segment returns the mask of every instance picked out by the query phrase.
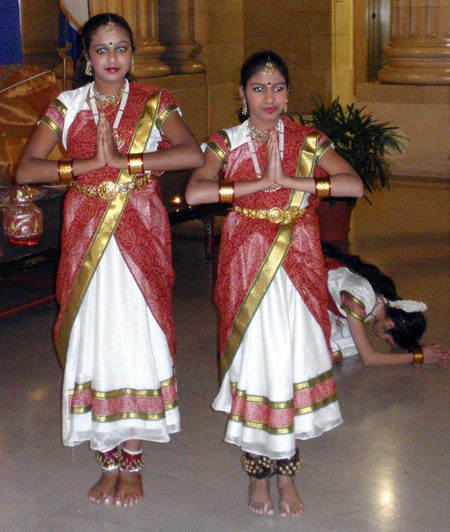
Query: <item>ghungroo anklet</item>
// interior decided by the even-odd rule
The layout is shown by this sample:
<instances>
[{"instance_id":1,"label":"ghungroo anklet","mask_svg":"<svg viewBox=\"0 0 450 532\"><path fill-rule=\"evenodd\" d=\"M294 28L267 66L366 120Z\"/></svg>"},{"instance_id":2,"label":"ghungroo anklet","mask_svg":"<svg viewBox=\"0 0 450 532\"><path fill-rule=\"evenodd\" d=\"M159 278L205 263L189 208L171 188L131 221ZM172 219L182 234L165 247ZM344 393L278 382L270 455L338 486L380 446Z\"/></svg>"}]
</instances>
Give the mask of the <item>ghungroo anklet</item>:
<instances>
[{"instance_id":1,"label":"ghungroo anklet","mask_svg":"<svg viewBox=\"0 0 450 532\"><path fill-rule=\"evenodd\" d=\"M272 460L265 456L260 456L252 457L249 453L245 453L241 458L242 467L246 473L250 476L258 479L262 479L268 477L272 472Z\"/></svg>"},{"instance_id":2,"label":"ghungroo anklet","mask_svg":"<svg viewBox=\"0 0 450 532\"><path fill-rule=\"evenodd\" d=\"M96 460L101 467L103 471L111 471L119 468L120 463L122 455L122 451L117 447L113 449L106 452L96 451L95 456Z\"/></svg>"},{"instance_id":3,"label":"ghungroo anklet","mask_svg":"<svg viewBox=\"0 0 450 532\"><path fill-rule=\"evenodd\" d=\"M297 448L293 457L288 459L282 459L274 461L275 472L280 475L285 476L293 476L300 472L303 460L299 456L299 451Z\"/></svg>"},{"instance_id":4,"label":"ghungroo anklet","mask_svg":"<svg viewBox=\"0 0 450 532\"><path fill-rule=\"evenodd\" d=\"M145 460L142 454L142 450L136 451L130 451L125 448L123 448L121 457L120 462L120 469L130 472L139 472L144 464Z\"/></svg>"}]
</instances>

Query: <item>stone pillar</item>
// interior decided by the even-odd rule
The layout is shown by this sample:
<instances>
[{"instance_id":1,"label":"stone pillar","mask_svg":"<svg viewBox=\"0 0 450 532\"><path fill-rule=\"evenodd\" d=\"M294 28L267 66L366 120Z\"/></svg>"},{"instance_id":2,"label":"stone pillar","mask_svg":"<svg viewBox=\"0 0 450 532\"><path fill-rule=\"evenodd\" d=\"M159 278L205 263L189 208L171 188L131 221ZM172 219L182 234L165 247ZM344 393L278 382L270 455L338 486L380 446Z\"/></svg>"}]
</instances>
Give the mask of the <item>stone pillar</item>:
<instances>
[{"instance_id":1,"label":"stone pillar","mask_svg":"<svg viewBox=\"0 0 450 532\"><path fill-rule=\"evenodd\" d=\"M134 56L135 68L133 74L137 78L160 77L170 75L170 67L161 61L160 57L164 53L165 49L158 40L158 4L157 0L90 0L90 4L91 16L103 12L112 12L120 15L127 20L133 32L136 49Z\"/></svg>"},{"instance_id":2,"label":"stone pillar","mask_svg":"<svg viewBox=\"0 0 450 532\"><path fill-rule=\"evenodd\" d=\"M205 65L197 58L202 46L195 41L195 9L194 0L163 0L159 5L159 28L161 41L165 47L166 51L162 58L171 68L172 73L177 74L190 74L202 72L206 70Z\"/></svg>"},{"instance_id":3,"label":"stone pillar","mask_svg":"<svg viewBox=\"0 0 450 532\"><path fill-rule=\"evenodd\" d=\"M381 82L397 84L432 85L450 85L450 0L391 0L391 37L389 43L384 49L384 53L388 60L388 64L379 72L378 78Z\"/></svg>"}]
</instances>

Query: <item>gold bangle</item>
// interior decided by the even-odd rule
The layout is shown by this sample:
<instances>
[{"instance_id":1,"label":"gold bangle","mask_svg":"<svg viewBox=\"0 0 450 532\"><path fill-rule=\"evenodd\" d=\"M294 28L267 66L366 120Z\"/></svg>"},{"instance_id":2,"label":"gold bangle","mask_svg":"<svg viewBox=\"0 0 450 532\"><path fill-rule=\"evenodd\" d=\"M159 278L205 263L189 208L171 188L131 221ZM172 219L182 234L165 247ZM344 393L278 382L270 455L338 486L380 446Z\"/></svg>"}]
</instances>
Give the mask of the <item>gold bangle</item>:
<instances>
[{"instance_id":1,"label":"gold bangle","mask_svg":"<svg viewBox=\"0 0 450 532\"><path fill-rule=\"evenodd\" d=\"M412 364L423 364L424 362L424 356L422 348L419 346L412 351L413 356L413 360Z\"/></svg>"},{"instance_id":2,"label":"gold bangle","mask_svg":"<svg viewBox=\"0 0 450 532\"><path fill-rule=\"evenodd\" d=\"M59 180L63 182L70 181L74 179L73 170L73 160L59 159L57 165L57 169Z\"/></svg>"},{"instance_id":3,"label":"gold bangle","mask_svg":"<svg viewBox=\"0 0 450 532\"><path fill-rule=\"evenodd\" d=\"M315 180L315 192L316 196L320 198L329 197L331 194L331 187L330 178L329 176L325 178L314 178Z\"/></svg>"},{"instance_id":4,"label":"gold bangle","mask_svg":"<svg viewBox=\"0 0 450 532\"><path fill-rule=\"evenodd\" d=\"M128 166L128 171L130 175L140 174L144 174L144 159L143 161L144 153L138 153L136 154L128 154L127 162Z\"/></svg>"},{"instance_id":5,"label":"gold bangle","mask_svg":"<svg viewBox=\"0 0 450 532\"><path fill-rule=\"evenodd\" d=\"M219 180L219 187L218 191L219 195L219 203L232 203L234 200L235 191L234 188L234 182L228 182L224 180Z\"/></svg>"}]
</instances>

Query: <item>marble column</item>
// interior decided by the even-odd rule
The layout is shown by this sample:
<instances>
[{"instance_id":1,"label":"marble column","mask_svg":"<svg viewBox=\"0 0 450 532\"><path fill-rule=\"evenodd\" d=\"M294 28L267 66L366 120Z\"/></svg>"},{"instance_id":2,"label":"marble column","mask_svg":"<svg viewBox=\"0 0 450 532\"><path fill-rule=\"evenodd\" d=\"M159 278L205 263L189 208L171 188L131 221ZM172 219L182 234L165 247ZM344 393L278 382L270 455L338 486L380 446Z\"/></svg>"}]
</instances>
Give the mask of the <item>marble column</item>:
<instances>
[{"instance_id":1,"label":"marble column","mask_svg":"<svg viewBox=\"0 0 450 532\"><path fill-rule=\"evenodd\" d=\"M172 73L177 74L190 74L202 72L206 70L205 65L197 58L202 46L195 41L195 9L194 0L163 0L159 5L159 25L161 42L165 45L166 50L162 58L171 68Z\"/></svg>"},{"instance_id":2,"label":"marble column","mask_svg":"<svg viewBox=\"0 0 450 532\"><path fill-rule=\"evenodd\" d=\"M157 0L90 0L90 4L91 16L103 12L112 12L120 15L127 20L133 32L136 49L134 56L134 62L135 66L133 74L136 78L160 77L170 75L170 67L160 59L166 48L159 42L158 33L158 4Z\"/></svg>"},{"instance_id":3,"label":"marble column","mask_svg":"<svg viewBox=\"0 0 450 532\"><path fill-rule=\"evenodd\" d=\"M387 65L378 73L378 78L382 83L424 85L450 85L450 0L391 0L391 34L389 42L383 51L388 61Z\"/></svg>"}]
</instances>

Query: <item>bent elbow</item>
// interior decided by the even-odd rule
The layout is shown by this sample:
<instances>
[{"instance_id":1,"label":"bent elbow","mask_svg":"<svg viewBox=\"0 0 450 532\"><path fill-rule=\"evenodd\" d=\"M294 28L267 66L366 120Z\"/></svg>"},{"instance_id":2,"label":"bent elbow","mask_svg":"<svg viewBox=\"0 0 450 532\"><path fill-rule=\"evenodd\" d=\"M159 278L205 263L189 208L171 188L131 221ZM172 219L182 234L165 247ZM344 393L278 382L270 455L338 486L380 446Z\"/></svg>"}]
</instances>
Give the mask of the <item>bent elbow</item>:
<instances>
[{"instance_id":1,"label":"bent elbow","mask_svg":"<svg viewBox=\"0 0 450 532\"><path fill-rule=\"evenodd\" d=\"M27 182L27 180L26 173L20 165L19 165L16 171L15 179L17 184L19 185L26 184Z\"/></svg>"},{"instance_id":2,"label":"bent elbow","mask_svg":"<svg viewBox=\"0 0 450 532\"><path fill-rule=\"evenodd\" d=\"M377 362L376 358L370 357L372 356L366 357L368 356L364 357L361 356L363 362L366 367L371 367L379 365Z\"/></svg>"},{"instance_id":3,"label":"bent elbow","mask_svg":"<svg viewBox=\"0 0 450 532\"><path fill-rule=\"evenodd\" d=\"M189 187L187 190L186 188L185 197L186 203L189 205L197 205L198 203L198 201L196 201L196 196Z\"/></svg>"},{"instance_id":4,"label":"bent elbow","mask_svg":"<svg viewBox=\"0 0 450 532\"><path fill-rule=\"evenodd\" d=\"M193 159L193 163L192 168L198 168L202 167L205 161L204 155L202 151L200 149L195 155Z\"/></svg>"},{"instance_id":5,"label":"bent elbow","mask_svg":"<svg viewBox=\"0 0 450 532\"><path fill-rule=\"evenodd\" d=\"M354 192L354 197L359 198L363 197L364 195L364 186L362 181L358 176L358 179L356 183L355 184L353 192Z\"/></svg>"}]
</instances>

